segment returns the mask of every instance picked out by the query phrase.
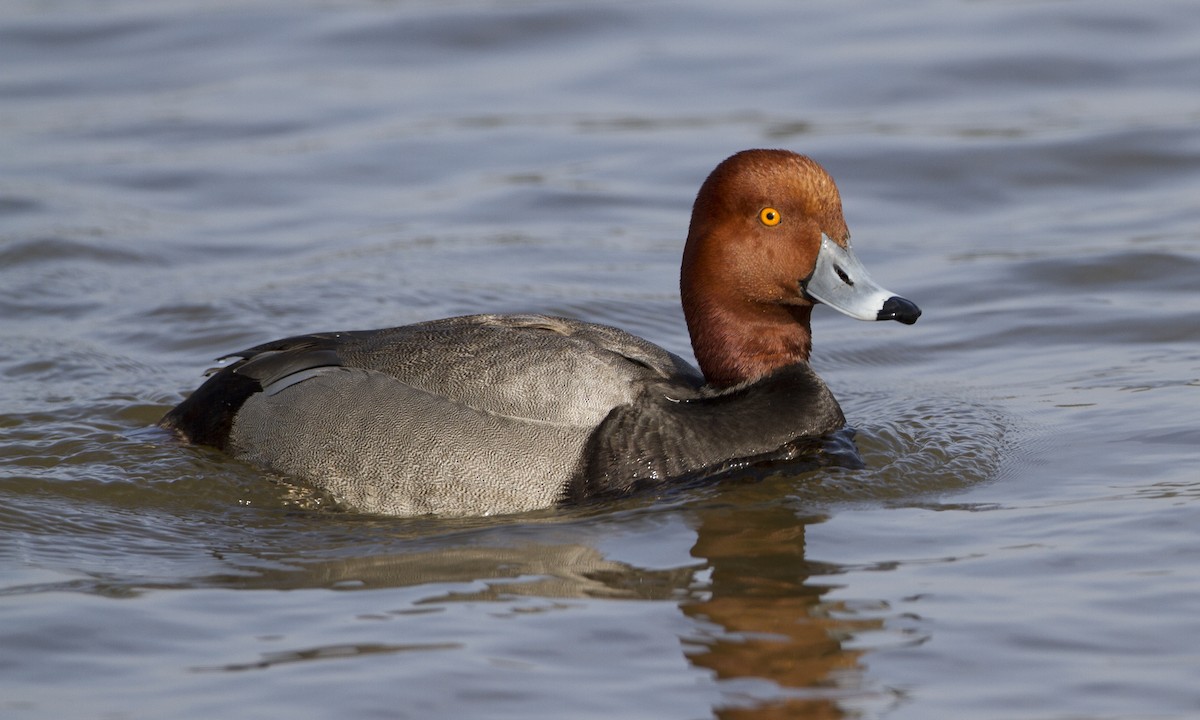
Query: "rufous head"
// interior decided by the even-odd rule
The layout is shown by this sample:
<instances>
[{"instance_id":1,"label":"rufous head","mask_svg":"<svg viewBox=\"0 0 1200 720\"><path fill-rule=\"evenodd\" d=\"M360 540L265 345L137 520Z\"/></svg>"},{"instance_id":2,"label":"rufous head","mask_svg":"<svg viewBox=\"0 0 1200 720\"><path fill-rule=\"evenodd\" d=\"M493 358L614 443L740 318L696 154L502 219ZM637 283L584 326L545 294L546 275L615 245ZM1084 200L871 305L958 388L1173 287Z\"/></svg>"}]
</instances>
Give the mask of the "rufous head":
<instances>
[{"instance_id":1,"label":"rufous head","mask_svg":"<svg viewBox=\"0 0 1200 720\"><path fill-rule=\"evenodd\" d=\"M822 302L857 319L894 319L911 325L921 314L916 305L876 286L853 253L836 183L819 164L807 157L785 150L747 150L731 156L716 167L700 188L695 202L681 269L681 296L695 354L709 384L727 386L757 379L784 365L807 361L811 350L810 317L813 303Z\"/></svg>"}]
</instances>

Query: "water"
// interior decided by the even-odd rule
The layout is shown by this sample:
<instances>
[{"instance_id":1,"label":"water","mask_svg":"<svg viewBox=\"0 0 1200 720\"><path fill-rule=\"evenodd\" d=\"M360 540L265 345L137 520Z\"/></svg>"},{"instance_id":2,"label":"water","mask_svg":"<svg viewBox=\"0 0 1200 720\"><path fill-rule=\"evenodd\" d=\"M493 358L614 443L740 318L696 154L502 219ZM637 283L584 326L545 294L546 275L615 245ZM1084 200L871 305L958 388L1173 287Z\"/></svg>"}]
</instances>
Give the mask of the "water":
<instances>
[{"instance_id":1,"label":"water","mask_svg":"<svg viewBox=\"0 0 1200 720\"><path fill-rule=\"evenodd\" d=\"M8 1L0 24L0 714L6 718L567 718L1188 718L1200 715L1200 539L1200 202L1200 97L1195 90L1200 17L1186 1L834 3L281 2ZM761 145L811 153L838 179L858 252L881 283L921 304L918 325L866 324L817 310L814 362L844 404L867 468L772 472L665 495L495 520L385 519L340 512L218 454L171 444L152 425L222 353L293 333L386 326L479 311L559 313L618 325L687 354L675 278L691 200L704 175L728 153Z\"/></svg>"}]
</instances>

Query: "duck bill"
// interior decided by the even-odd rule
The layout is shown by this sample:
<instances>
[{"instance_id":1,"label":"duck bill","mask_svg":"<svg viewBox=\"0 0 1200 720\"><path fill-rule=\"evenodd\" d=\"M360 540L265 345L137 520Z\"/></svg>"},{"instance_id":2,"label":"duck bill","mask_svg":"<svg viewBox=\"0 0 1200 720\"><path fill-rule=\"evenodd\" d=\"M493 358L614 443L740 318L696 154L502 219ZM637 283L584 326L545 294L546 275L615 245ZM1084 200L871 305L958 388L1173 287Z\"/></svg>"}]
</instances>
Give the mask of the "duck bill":
<instances>
[{"instance_id":1,"label":"duck bill","mask_svg":"<svg viewBox=\"0 0 1200 720\"><path fill-rule=\"evenodd\" d=\"M810 297L847 315L862 320L894 320L906 324L914 324L921 315L920 309L910 301L886 290L875 283L853 252L848 241L844 248L823 235L814 271L802 287Z\"/></svg>"}]
</instances>

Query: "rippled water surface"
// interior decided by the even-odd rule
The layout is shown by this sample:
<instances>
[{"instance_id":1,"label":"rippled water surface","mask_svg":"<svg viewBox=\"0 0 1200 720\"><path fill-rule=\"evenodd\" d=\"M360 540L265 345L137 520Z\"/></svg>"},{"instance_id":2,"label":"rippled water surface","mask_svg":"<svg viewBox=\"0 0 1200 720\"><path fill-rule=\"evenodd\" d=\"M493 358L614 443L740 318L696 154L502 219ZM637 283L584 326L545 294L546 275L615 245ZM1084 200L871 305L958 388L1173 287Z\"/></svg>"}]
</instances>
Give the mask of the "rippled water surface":
<instances>
[{"instance_id":1,"label":"rippled water surface","mask_svg":"<svg viewBox=\"0 0 1200 720\"><path fill-rule=\"evenodd\" d=\"M1200 716L1200 96L1200 14L1190 2L546 2L11 0L0 19L0 713L4 718L1190 718ZM688 355L675 280L692 197L708 170L734 150L779 145L817 157L838 180L858 252L880 282L922 305L918 325L860 323L818 308L814 362L844 404L866 468L773 468L713 486L493 520L384 519L344 512L216 453L177 446L152 426L221 354L291 333L386 326L479 311L556 313L618 325Z\"/></svg>"}]
</instances>

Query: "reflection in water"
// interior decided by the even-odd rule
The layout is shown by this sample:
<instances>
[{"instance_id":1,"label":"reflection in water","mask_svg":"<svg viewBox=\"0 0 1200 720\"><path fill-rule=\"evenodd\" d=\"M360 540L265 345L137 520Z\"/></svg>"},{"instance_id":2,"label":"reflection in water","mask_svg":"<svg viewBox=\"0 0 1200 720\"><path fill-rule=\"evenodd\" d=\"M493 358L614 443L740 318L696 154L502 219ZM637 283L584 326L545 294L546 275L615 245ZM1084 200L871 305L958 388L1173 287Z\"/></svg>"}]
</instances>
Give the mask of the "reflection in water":
<instances>
[{"instance_id":1,"label":"reflection in water","mask_svg":"<svg viewBox=\"0 0 1200 720\"><path fill-rule=\"evenodd\" d=\"M428 606L457 601L503 601L517 596L559 599L582 598L605 598L651 600L673 599L691 584L694 568L687 567L664 570L646 570L606 558L597 548L585 544L532 541L508 547L489 544L488 530L441 538L437 547L372 555L357 553L347 557L295 560L274 568L256 565L248 575L213 576L199 580L200 584L245 589L329 589L350 590L424 586L436 591L413 601L415 605Z\"/></svg>"},{"instance_id":2,"label":"reflection in water","mask_svg":"<svg viewBox=\"0 0 1200 720\"><path fill-rule=\"evenodd\" d=\"M833 574L838 569L805 560L805 521L786 508L776 505L753 508L723 508L699 511L698 539L691 553L708 561L711 577L708 598L682 606L688 616L720 625L720 633L695 641L701 647L688 658L695 665L713 671L719 679L735 689L745 684L746 693L726 692L735 700L717 712L720 718L834 718L844 716L837 699L856 687L861 651L843 649L840 639L855 631L880 627L880 620L850 621L831 618L820 598L829 588L806 584L811 576ZM756 697L754 680L765 680L774 684L766 699Z\"/></svg>"},{"instance_id":3,"label":"reflection in water","mask_svg":"<svg viewBox=\"0 0 1200 720\"><path fill-rule=\"evenodd\" d=\"M682 643L690 665L715 675L724 701L715 711L720 718L836 718L846 716L843 701L863 699L861 656L865 651L845 649L842 642L855 634L881 628L882 619L839 619L836 606L822 599L830 587L812 582L811 578L838 574L841 568L805 559L805 525L820 520L803 518L751 484L720 495L720 502L688 510L697 535L689 553L703 562L653 571L610 559L586 541L557 543L546 536L518 546L498 547L487 529L444 537L430 548L427 537L409 551L301 561L239 577L208 578L206 583L243 588L335 588L347 590L399 587L425 588L401 614L434 612L449 602L504 602L515 597L631 599L676 602L693 627ZM342 645L296 649L227 665L195 669L237 671L263 669L279 664L380 654L441 652L457 646L435 642L410 645ZM540 526L559 538L564 525Z\"/></svg>"}]
</instances>

